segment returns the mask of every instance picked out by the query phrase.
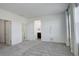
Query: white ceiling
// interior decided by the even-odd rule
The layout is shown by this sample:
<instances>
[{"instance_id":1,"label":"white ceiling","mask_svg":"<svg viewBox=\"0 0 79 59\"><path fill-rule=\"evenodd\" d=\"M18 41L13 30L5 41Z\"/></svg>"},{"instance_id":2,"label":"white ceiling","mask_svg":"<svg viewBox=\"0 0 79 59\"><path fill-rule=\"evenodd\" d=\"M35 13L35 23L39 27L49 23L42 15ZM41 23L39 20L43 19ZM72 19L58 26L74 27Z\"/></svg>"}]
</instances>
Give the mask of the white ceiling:
<instances>
[{"instance_id":1,"label":"white ceiling","mask_svg":"<svg viewBox=\"0 0 79 59\"><path fill-rule=\"evenodd\" d=\"M64 12L67 8L68 6L68 4L64 3L66 4L62 3L0 3L0 8L4 9L8 11L13 12L22 16L27 17L32 17L41 16L53 14Z\"/></svg>"}]
</instances>

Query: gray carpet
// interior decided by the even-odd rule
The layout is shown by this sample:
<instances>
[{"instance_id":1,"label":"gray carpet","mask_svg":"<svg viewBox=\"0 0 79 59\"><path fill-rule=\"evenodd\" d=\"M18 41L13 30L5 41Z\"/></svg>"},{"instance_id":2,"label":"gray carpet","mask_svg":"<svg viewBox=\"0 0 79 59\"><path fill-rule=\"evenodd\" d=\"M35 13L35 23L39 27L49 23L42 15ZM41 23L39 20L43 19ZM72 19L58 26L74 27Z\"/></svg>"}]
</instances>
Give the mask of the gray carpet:
<instances>
[{"instance_id":1,"label":"gray carpet","mask_svg":"<svg viewBox=\"0 0 79 59\"><path fill-rule=\"evenodd\" d=\"M25 41L21 43L14 46L8 47L10 46L8 46L1 48L0 49L0 55L3 56L72 56L72 55L69 48L65 46L65 44L56 43L50 42L34 41Z\"/></svg>"}]
</instances>

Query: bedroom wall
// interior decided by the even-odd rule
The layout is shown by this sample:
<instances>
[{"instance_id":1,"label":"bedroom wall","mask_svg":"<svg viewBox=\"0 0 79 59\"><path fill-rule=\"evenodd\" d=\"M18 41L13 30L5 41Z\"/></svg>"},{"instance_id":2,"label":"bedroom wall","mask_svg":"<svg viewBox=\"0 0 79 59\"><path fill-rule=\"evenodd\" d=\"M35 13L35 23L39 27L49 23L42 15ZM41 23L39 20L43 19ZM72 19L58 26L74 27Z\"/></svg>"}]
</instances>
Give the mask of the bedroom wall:
<instances>
[{"instance_id":1,"label":"bedroom wall","mask_svg":"<svg viewBox=\"0 0 79 59\"><path fill-rule=\"evenodd\" d=\"M12 42L12 45L14 45L22 42L22 25L20 23L16 22L12 22L11 29L12 29L11 31L12 35L11 33L12 38L11 36L12 41L11 39Z\"/></svg>"},{"instance_id":2,"label":"bedroom wall","mask_svg":"<svg viewBox=\"0 0 79 59\"><path fill-rule=\"evenodd\" d=\"M42 23L42 40L45 41L50 41L54 42L65 43L66 39L66 28L65 17L64 13L59 14L55 15L47 16L42 17L42 21L41 19Z\"/></svg>"},{"instance_id":3,"label":"bedroom wall","mask_svg":"<svg viewBox=\"0 0 79 59\"><path fill-rule=\"evenodd\" d=\"M17 21L21 23L27 23L27 18L25 18L19 15L5 10L1 9L0 10L0 19L5 20Z\"/></svg>"},{"instance_id":4,"label":"bedroom wall","mask_svg":"<svg viewBox=\"0 0 79 59\"><path fill-rule=\"evenodd\" d=\"M22 33L24 31L22 30L22 26L24 26L24 24L26 24L28 21L27 21L27 18L25 18L17 14L5 10L6 10L0 9L0 18L1 20L8 20L12 22L12 26L11 27L12 27L12 33L11 34L12 35L12 40L11 41L12 41L12 44L14 45L14 44L18 44L18 43L22 42L23 39L22 39L22 36L24 36ZM15 35L17 36L15 37ZM16 34L17 34L17 35Z\"/></svg>"},{"instance_id":5,"label":"bedroom wall","mask_svg":"<svg viewBox=\"0 0 79 59\"><path fill-rule=\"evenodd\" d=\"M35 40L34 33L34 21L37 20L41 20L42 25L41 23L42 38L42 41L50 41L54 42L65 43L66 37L66 24L65 17L65 13L61 13L59 14L51 15L39 17L34 18L30 18L32 21L27 24L27 33L28 31L27 37L30 37L26 39L30 40L34 39L32 40ZM33 39L31 39L31 38L32 38Z\"/></svg>"}]
</instances>

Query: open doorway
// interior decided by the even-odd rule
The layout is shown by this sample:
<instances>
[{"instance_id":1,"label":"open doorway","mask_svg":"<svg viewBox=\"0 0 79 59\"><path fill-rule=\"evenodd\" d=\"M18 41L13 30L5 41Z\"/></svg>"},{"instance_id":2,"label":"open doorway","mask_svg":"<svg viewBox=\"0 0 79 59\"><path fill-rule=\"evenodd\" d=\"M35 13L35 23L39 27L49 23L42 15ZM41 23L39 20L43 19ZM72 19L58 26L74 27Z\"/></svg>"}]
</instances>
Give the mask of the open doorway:
<instances>
[{"instance_id":1,"label":"open doorway","mask_svg":"<svg viewBox=\"0 0 79 59\"><path fill-rule=\"evenodd\" d=\"M34 31L35 39L41 40L41 20L35 20L34 23Z\"/></svg>"}]
</instances>

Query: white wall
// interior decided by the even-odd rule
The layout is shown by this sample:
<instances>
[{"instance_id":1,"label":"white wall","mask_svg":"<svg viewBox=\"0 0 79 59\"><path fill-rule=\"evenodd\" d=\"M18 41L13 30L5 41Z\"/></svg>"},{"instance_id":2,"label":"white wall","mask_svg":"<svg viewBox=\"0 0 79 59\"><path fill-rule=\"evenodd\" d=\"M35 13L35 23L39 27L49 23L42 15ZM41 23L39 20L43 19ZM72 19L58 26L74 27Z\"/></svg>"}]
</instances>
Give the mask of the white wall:
<instances>
[{"instance_id":1,"label":"white wall","mask_svg":"<svg viewBox=\"0 0 79 59\"><path fill-rule=\"evenodd\" d=\"M34 37L35 39L34 34L34 21L32 21L26 25L27 29L26 27L26 39L29 40L35 40Z\"/></svg>"},{"instance_id":2,"label":"white wall","mask_svg":"<svg viewBox=\"0 0 79 59\"><path fill-rule=\"evenodd\" d=\"M31 17L32 21L28 23L27 27L27 31L28 33L27 37L29 37L29 40L33 40L31 39L35 40L34 33L34 19L37 20L39 20L40 19L42 23L41 26L42 36L42 40L45 41L49 41L56 42L65 43L66 37L66 29L65 18L65 14L63 13L55 15L53 15L45 16L33 18L32 19Z\"/></svg>"},{"instance_id":3,"label":"white wall","mask_svg":"<svg viewBox=\"0 0 79 59\"><path fill-rule=\"evenodd\" d=\"M10 20L12 23L12 44L14 44L22 42L22 38L23 34L22 36L22 30L20 29L22 29L21 25L25 26L23 25L27 23L27 19L21 16L11 12L1 9L0 10L0 19L3 20ZM14 24L14 22L15 22L15 23ZM15 35L16 35L16 36L15 37Z\"/></svg>"},{"instance_id":4,"label":"white wall","mask_svg":"<svg viewBox=\"0 0 79 59\"><path fill-rule=\"evenodd\" d=\"M24 29L25 33L25 40L35 40L34 29L34 22L35 20L39 20L40 18L41 17L36 17L35 18L31 18L27 19L29 20L27 24L25 24L26 26L25 27L25 31Z\"/></svg>"},{"instance_id":5,"label":"white wall","mask_svg":"<svg viewBox=\"0 0 79 59\"><path fill-rule=\"evenodd\" d=\"M34 23L34 30L37 34L37 32L41 32L41 20L35 20Z\"/></svg>"},{"instance_id":6,"label":"white wall","mask_svg":"<svg viewBox=\"0 0 79 59\"><path fill-rule=\"evenodd\" d=\"M26 27L27 29L26 24L22 24L22 38L24 42L27 36L27 34L26 36L27 32L26 29L27 31Z\"/></svg>"},{"instance_id":7,"label":"white wall","mask_svg":"<svg viewBox=\"0 0 79 59\"><path fill-rule=\"evenodd\" d=\"M35 20L34 23L34 34L36 40L37 38L37 33L40 32L41 32L41 20Z\"/></svg>"},{"instance_id":8,"label":"white wall","mask_svg":"<svg viewBox=\"0 0 79 59\"><path fill-rule=\"evenodd\" d=\"M0 19L5 20L17 21L23 23L27 23L27 19L21 16L11 12L1 9L0 10Z\"/></svg>"},{"instance_id":9,"label":"white wall","mask_svg":"<svg viewBox=\"0 0 79 59\"><path fill-rule=\"evenodd\" d=\"M22 28L21 24L20 24L17 22L12 22L12 45L18 44L18 43L22 42L22 29L21 26Z\"/></svg>"},{"instance_id":10,"label":"white wall","mask_svg":"<svg viewBox=\"0 0 79 59\"><path fill-rule=\"evenodd\" d=\"M42 23L42 40L45 41L51 41L56 42L65 43L66 37L66 27L65 18L65 14L64 13L60 13L62 14L48 16L42 17L42 21L41 19Z\"/></svg>"}]
</instances>

